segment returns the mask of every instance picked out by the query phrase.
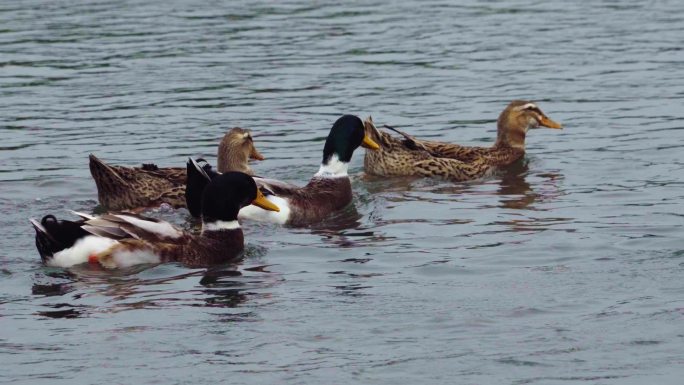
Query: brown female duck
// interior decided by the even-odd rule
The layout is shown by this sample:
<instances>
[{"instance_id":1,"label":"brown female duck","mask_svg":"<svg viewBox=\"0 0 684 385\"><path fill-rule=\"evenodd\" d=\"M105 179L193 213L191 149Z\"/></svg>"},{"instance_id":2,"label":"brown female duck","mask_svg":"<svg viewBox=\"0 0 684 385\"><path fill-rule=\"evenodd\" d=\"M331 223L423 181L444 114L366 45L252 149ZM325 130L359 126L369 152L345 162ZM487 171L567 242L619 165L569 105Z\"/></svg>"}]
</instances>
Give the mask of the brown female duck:
<instances>
[{"instance_id":1,"label":"brown female duck","mask_svg":"<svg viewBox=\"0 0 684 385\"><path fill-rule=\"evenodd\" d=\"M163 203L169 204L175 208L185 207L185 199L184 194L186 179L186 168L160 168L153 164L144 164L140 167L128 167L108 165L91 153L90 158L90 170L98 190L99 203L109 210L131 210L157 206ZM248 164L248 158L259 160L264 160L263 156L255 148L250 131L236 127L226 133L219 144L218 153L218 168L220 172L238 171L252 175L252 171Z\"/></svg>"},{"instance_id":2,"label":"brown female duck","mask_svg":"<svg viewBox=\"0 0 684 385\"><path fill-rule=\"evenodd\" d=\"M194 235L179 229L167 222L130 213L108 214L98 217L75 213L83 218L79 221L58 220L52 215L46 215L41 221L31 220L36 232L36 245L44 263L51 266L66 267L88 262L108 268L117 268L150 263L179 262L192 267L198 267L231 262L239 258L244 248L243 232L237 220L238 210L252 203L266 210L279 210L276 206L264 198L251 176L240 172L228 172L216 177L205 187L202 199L202 231L200 235Z\"/></svg>"},{"instance_id":3,"label":"brown female duck","mask_svg":"<svg viewBox=\"0 0 684 385\"><path fill-rule=\"evenodd\" d=\"M492 147L471 147L442 142L422 140L387 126L404 137L397 138L385 132L379 131L374 125L370 117L365 122L366 135L381 145L380 151L366 152L364 163L365 171L370 174L384 176L433 176L458 181L477 179L486 176L496 168L509 165L525 155L525 140L528 130L542 126L555 129L562 129L561 125L548 118L534 102L515 100L509 104L499 117L497 123L497 140Z\"/></svg>"}]
</instances>

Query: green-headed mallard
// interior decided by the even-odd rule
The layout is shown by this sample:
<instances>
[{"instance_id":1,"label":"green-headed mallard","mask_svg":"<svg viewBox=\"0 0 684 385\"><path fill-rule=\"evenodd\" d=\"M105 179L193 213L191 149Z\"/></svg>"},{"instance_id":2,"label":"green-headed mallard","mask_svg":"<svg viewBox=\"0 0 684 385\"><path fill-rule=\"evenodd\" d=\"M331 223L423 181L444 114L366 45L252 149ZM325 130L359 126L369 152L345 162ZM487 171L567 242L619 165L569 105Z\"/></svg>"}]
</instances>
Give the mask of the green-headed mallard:
<instances>
[{"instance_id":1,"label":"green-headed mallard","mask_svg":"<svg viewBox=\"0 0 684 385\"><path fill-rule=\"evenodd\" d=\"M100 204L109 210L134 210L158 206L165 202L175 208L185 207L185 201L184 192L186 180L186 168L160 168L153 164L144 164L140 167L126 167L109 165L90 154L90 170L98 190L98 196ZM219 144L218 153L218 168L220 172L238 171L253 175L252 171L248 164L248 159L264 160L263 156L255 148L250 131L236 127L226 133Z\"/></svg>"},{"instance_id":2,"label":"green-headed mallard","mask_svg":"<svg viewBox=\"0 0 684 385\"><path fill-rule=\"evenodd\" d=\"M240 210L239 217L294 226L301 226L319 222L333 213L344 208L352 202L351 183L347 173L349 162L355 149L361 146L375 151L379 146L365 135L363 123L357 116L344 115L333 124L324 146L322 165L306 186L301 187L276 180L257 177L253 178L268 200L272 202L280 208L280 212L274 212L246 207ZM211 179L212 175L205 173L206 169L197 165L195 169L200 174L204 173L205 179L193 177L188 169L188 183L198 183L192 187L188 185L188 192L192 192L198 197L204 183ZM188 196L188 207L193 206ZM200 206L195 205L195 213Z\"/></svg>"},{"instance_id":3,"label":"green-headed mallard","mask_svg":"<svg viewBox=\"0 0 684 385\"><path fill-rule=\"evenodd\" d=\"M36 235L36 245L44 263L51 266L68 267L87 262L98 264L108 268L115 268L147 263L178 262L194 267L233 262L244 249L243 232L237 220L238 210L252 203L266 210L278 210L277 206L264 198L251 176L240 172L227 172L213 179L204 190L202 198L202 231L200 235L194 235L181 230L166 222L130 213L108 214L98 217L75 213L83 218L78 221L58 220L52 215L44 216L40 222L31 219Z\"/></svg>"},{"instance_id":4,"label":"green-headed mallard","mask_svg":"<svg viewBox=\"0 0 684 385\"><path fill-rule=\"evenodd\" d=\"M422 140L388 126L403 137L397 138L385 132L379 131L369 117L365 123L366 134L380 145L380 150L366 153L364 161L365 170L368 174L384 176L434 176L457 181L471 180L486 176L498 167L509 165L525 155L525 140L528 130L542 126L555 129L563 128L560 124L548 118L535 103L516 99L508 105L498 118L497 127L497 139L493 147L471 147L442 142Z\"/></svg>"}]
</instances>

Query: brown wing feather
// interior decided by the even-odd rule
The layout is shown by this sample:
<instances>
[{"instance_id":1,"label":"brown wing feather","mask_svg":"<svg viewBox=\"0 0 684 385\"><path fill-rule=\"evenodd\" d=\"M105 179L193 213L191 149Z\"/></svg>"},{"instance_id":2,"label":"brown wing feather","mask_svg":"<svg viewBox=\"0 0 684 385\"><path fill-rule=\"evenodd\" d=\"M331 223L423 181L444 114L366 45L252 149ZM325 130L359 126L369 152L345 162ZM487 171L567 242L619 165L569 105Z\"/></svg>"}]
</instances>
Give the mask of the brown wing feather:
<instances>
[{"instance_id":1,"label":"brown wing feather","mask_svg":"<svg viewBox=\"0 0 684 385\"><path fill-rule=\"evenodd\" d=\"M90 170L98 189L98 197L101 204L111 210L121 210L155 206L165 202L177 207L185 207L185 201L182 193L174 192L179 188L184 188L186 176L186 168L155 168L148 165L138 168L109 165L91 154L90 159Z\"/></svg>"},{"instance_id":2,"label":"brown wing feather","mask_svg":"<svg viewBox=\"0 0 684 385\"><path fill-rule=\"evenodd\" d=\"M465 181L482 178L488 175L494 168L493 166L482 162L470 163L466 163L455 159L434 157L430 159L420 161L415 163L414 167L418 175L432 177L440 177L454 181Z\"/></svg>"},{"instance_id":3,"label":"brown wing feather","mask_svg":"<svg viewBox=\"0 0 684 385\"><path fill-rule=\"evenodd\" d=\"M93 234L118 240L129 239L137 239L155 243L174 241L174 243L188 235L186 233L174 227L167 222L127 212L120 214L106 214L96 218L86 221L83 229ZM136 225L135 220L145 221ZM132 217L134 220L127 220Z\"/></svg>"}]
</instances>

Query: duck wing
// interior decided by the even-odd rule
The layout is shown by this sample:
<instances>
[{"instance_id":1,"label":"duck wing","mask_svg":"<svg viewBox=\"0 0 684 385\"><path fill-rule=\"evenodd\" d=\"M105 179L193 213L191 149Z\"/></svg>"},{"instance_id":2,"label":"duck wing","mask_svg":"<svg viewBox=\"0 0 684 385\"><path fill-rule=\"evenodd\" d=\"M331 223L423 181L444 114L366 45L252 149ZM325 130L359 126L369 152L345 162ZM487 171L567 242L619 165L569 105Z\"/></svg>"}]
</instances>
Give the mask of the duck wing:
<instances>
[{"instance_id":1,"label":"duck wing","mask_svg":"<svg viewBox=\"0 0 684 385\"><path fill-rule=\"evenodd\" d=\"M418 175L429 177L441 177L456 182L473 180L487 176L494 171L495 167L485 162L481 162L468 163L455 159L434 157L429 159L419 161L414 163L413 166Z\"/></svg>"},{"instance_id":2,"label":"duck wing","mask_svg":"<svg viewBox=\"0 0 684 385\"><path fill-rule=\"evenodd\" d=\"M424 146L422 141L417 139L414 137L406 133L388 125L384 125L384 127L395 132L399 134L403 137L402 143L406 149L417 151L429 151L429 149Z\"/></svg>"},{"instance_id":3,"label":"duck wing","mask_svg":"<svg viewBox=\"0 0 684 385\"><path fill-rule=\"evenodd\" d=\"M116 214L108 214L85 221L82 229L92 234L107 238L118 240L131 239L135 239L154 243L161 242L175 242L186 236L186 233L165 221L136 214L127 212Z\"/></svg>"},{"instance_id":4,"label":"duck wing","mask_svg":"<svg viewBox=\"0 0 684 385\"><path fill-rule=\"evenodd\" d=\"M271 195L284 197L293 195L297 193L302 188L298 186L287 182L280 181L280 180L264 178L255 176L254 179L258 187L262 192L265 196Z\"/></svg>"},{"instance_id":5,"label":"duck wing","mask_svg":"<svg viewBox=\"0 0 684 385\"><path fill-rule=\"evenodd\" d=\"M473 162L491 155L491 149L483 147L462 146L457 144L433 141L420 140L421 146L427 150L432 155L436 157L454 159L466 162Z\"/></svg>"},{"instance_id":6,"label":"duck wing","mask_svg":"<svg viewBox=\"0 0 684 385\"><path fill-rule=\"evenodd\" d=\"M480 159L488 156L491 152L491 148L480 147L462 146L457 144L419 139L407 133L388 125L382 126L402 136L402 140L398 140L385 133L380 132L374 125L370 116L365 123L370 126L368 127L377 132L381 142L385 142L388 146L400 144L404 149L412 151L424 151L433 157L454 159L464 162L474 162Z\"/></svg>"}]
</instances>

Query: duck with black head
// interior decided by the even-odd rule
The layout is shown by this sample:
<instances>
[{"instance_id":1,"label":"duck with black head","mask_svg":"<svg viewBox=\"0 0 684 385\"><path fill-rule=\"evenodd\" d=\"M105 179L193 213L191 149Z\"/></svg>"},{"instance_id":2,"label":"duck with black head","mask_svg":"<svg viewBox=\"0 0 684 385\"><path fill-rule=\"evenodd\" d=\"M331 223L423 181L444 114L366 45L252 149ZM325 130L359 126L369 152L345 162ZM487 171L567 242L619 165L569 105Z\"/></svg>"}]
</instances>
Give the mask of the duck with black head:
<instances>
[{"instance_id":1,"label":"duck with black head","mask_svg":"<svg viewBox=\"0 0 684 385\"><path fill-rule=\"evenodd\" d=\"M544 127L561 130L561 125L547 117L535 103L523 100L515 100L506 107L497 120L497 139L492 147L474 147L435 141L422 140L388 126L384 126L400 134L402 138L397 138L376 128L371 118L366 119L365 126L367 135L381 145L380 151L367 152L364 161L365 171L370 174L384 176L417 176L440 177L456 181L465 181L485 177L497 168L512 164L524 156L526 136L529 130Z\"/></svg>"},{"instance_id":2,"label":"duck with black head","mask_svg":"<svg viewBox=\"0 0 684 385\"><path fill-rule=\"evenodd\" d=\"M130 213L108 214L98 217L77 213L82 219L78 221L58 220L52 215L45 216L40 222L31 219L36 235L36 245L44 263L50 266L67 267L88 262L108 268L121 268L141 264L176 262L192 267L199 267L232 262L238 260L244 248L243 232L237 218L239 210L248 205L257 205L265 210L278 211L278 207L264 197L251 176L240 172L228 172L215 177L204 189L201 200L202 231L198 236L179 229L167 222Z\"/></svg>"},{"instance_id":3,"label":"duck with black head","mask_svg":"<svg viewBox=\"0 0 684 385\"><path fill-rule=\"evenodd\" d=\"M378 150L378 145L365 135L363 123L357 116L349 115L344 115L334 123L324 145L322 162L317 173L311 178L307 185L301 187L277 180L258 177L254 178L257 184L268 200L280 208L280 212L271 212L258 208L246 207L240 210L239 217L253 220L269 222L294 226L303 226L319 222L332 214L348 206L352 200L352 190L348 172L349 163L355 150L360 146L373 150ZM200 184L194 188L188 187L188 191L201 191L202 178L195 178ZM198 207L192 204L188 200L188 206ZM197 172L201 173L201 167L197 167ZM207 175L207 180L212 179Z\"/></svg>"}]
</instances>

